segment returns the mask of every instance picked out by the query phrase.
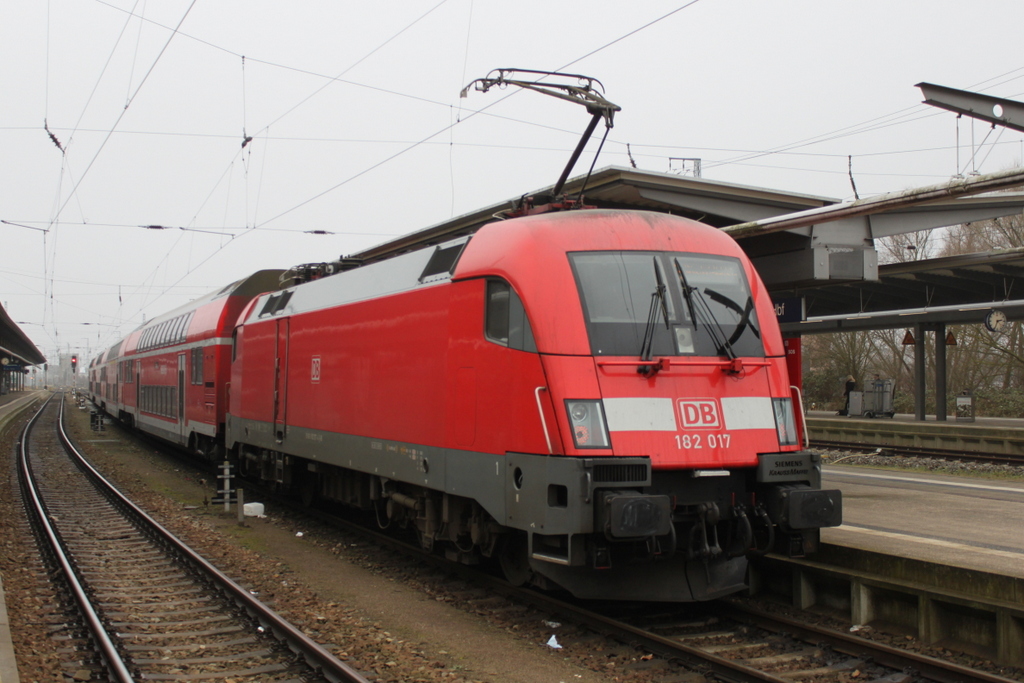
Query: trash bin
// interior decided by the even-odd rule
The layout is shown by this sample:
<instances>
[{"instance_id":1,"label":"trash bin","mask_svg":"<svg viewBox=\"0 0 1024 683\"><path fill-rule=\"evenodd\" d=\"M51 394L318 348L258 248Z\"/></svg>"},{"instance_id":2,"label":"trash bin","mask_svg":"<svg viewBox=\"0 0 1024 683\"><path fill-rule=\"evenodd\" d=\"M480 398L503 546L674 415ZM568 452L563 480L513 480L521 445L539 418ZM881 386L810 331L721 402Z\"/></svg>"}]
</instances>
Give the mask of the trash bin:
<instances>
[{"instance_id":1,"label":"trash bin","mask_svg":"<svg viewBox=\"0 0 1024 683\"><path fill-rule=\"evenodd\" d=\"M965 390L955 397L955 421L960 422L975 422L975 417L974 394L969 390Z\"/></svg>"}]
</instances>

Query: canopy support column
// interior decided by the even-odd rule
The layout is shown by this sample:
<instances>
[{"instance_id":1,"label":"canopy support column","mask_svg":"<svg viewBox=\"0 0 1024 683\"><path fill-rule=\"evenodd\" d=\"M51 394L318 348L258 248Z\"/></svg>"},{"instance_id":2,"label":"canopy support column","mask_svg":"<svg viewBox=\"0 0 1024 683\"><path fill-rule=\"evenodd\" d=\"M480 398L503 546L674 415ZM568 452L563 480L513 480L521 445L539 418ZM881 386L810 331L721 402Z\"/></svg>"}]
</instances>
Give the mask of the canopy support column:
<instances>
[{"instance_id":1,"label":"canopy support column","mask_svg":"<svg viewBox=\"0 0 1024 683\"><path fill-rule=\"evenodd\" d=\"M935 413L937 421L947 421L947 403L946 346L946 325L942 323L937 323L934 330L935 354Z\"/></svg>"},{"instance_id":2,"label":"canopy support column","mask_svg":"<svg viewBox=\"0 0 1024 683\"><path fill-rule=\"evenodd\" d=\"M924 323L917 323L914 327L914 371L915 419L919 421L925 421L926 377L925 328Z\"/></svg>"}]
</instances>

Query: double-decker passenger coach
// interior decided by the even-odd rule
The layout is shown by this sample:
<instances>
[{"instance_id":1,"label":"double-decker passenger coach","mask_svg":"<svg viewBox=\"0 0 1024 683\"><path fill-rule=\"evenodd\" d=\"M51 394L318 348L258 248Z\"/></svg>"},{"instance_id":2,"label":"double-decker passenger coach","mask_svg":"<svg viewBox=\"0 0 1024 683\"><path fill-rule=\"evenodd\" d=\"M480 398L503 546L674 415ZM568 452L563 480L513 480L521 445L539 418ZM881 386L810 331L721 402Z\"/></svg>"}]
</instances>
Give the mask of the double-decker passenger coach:
<instances>
[{"instance_id":1,"label":"double-decker passenger coach","mask_svg":"<svg viewBox=\"0 0 1024 683\"><path fill-rule=\"evenodd\" d=\"M239 313L256 295L279 286L282 270L259 272L147 322L99 355L89 367L91 399L107 413L143 431L211 457L216 457L223 442L223 428L227 402L227 387L230 369L231 336Z\"/></svg>"}]
</instances>

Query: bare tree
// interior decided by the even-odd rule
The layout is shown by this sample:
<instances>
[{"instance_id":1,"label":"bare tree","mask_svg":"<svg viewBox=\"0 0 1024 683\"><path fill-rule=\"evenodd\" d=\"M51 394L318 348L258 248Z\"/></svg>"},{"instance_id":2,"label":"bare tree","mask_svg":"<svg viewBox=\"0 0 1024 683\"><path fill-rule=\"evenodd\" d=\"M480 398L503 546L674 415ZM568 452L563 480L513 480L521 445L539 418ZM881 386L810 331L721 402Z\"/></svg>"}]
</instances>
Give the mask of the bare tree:
<instances>
[{"instance_id":1,"label":"bare tree","mask_svg":"<svg viewBox=\"0 0 1024 683\"><path fill-rule=\"evenodd\" d=\"M860 382L877 374L884 379L892 379L904 411L913 405L913 351L902 343L905 329L815 335L804 339L805 377L805 395L809 402L836 408L842 401L842 385L847 375L852 375ZM947 386L951 395L968 388L978 396L978 412L994 415L1024 416L1024 331L1020 322L1006 324L1002 332L992 333L981 325L950 326L949 330L956 340L956 345L947 348ZM882 263L910 262L935 257L1024 248L1024 214L960 225L937 231L923 231L893 236L875 241ZM925 351L928 403L927 410L934 410L936 368L933 344L926 344Z\"/></svg>"}]
</instances>

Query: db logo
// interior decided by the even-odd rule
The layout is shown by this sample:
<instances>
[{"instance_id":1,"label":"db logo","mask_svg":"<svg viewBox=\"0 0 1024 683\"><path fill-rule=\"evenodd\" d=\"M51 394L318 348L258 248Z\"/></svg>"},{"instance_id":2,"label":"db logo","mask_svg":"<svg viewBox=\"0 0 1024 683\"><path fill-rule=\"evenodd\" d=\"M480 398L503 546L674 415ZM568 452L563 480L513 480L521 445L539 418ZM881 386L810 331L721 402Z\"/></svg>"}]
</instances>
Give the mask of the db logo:
<instances>
[{"instance_id":1,"label":"db logo","mask_svg":"<svg viewBox=\"0 0 1024 683\"><path fill-rule=\"evenodd\" d=\"M710 399L684 399L678 401L680 417L683 428L719 428L721 424L716 400Z\"/></svg>"}]
</instances>

